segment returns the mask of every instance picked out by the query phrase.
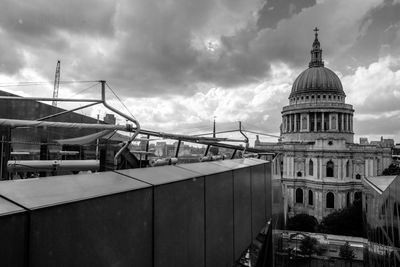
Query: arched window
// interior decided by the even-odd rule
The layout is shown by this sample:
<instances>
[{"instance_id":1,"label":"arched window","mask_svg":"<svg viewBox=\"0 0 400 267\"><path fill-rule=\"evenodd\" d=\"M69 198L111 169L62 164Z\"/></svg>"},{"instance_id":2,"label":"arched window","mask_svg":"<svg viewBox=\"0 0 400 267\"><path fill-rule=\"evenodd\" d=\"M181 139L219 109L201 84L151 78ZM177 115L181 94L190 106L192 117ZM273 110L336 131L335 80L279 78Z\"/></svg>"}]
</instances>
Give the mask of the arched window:
<instances>
[{"instance_id":1,"label":"arched window","mask_svg":"<svg viewBox=\"0 0 400 267\"><path fill-rule=\"evenodd\" d=\"M302 175L301 171L298 171L297 173L297 177L302 177Z\"/></svg>"},{"instance_id":2,"label":"arched window","mask_svg":"<svg viewBox=\"0 0 400 267\"><path fill-rule=\"evenodd\" d=\"M334 163L332 161L328 161L326 167L326 177L334 177Z\"/></svg>"},{"instance_id":3,"label":"arched window","mask_svg":"<svg viewBox=\"0 0 400 267\"><path fill-rule=\"evenodd\" d=\"M312 176L313 176L313 172L314 168L313 160L311 158L309 161L309 175Z\"/></svg>"},{"instance_id":4,"label":"arched window","mask_svg":"<svg viewBox=\"0 0 400 267\"><path fill-rule=\"evenodd\" d=\"M346 163L345 174L346 177L349 177L350 175L350 166L349 159Z\"/></svg>"},{"instance_id":5,"label":"arched window","mask_svg":"<svg viewBox=\"0 0 400 267\"><path fill-rule=\"evenodd\" d=\"M303 203L303 190L299 188L297 188L296 191L296 203Z\"/></svg>"},{"instance_id":6,"label":"arched window","mask_svg":"<svg viewBox=\"0 0 400 267\"><path fill-rule=\"evenodd\" d=\"M313 205L313 194L312 190L309 190L308 193L308 203L309 205Z\"/></svg>"},{"instance_id":7,"label":"arched window","mask_svg":"<svg viewBox=\"0 0 400 267\"><path fill-rule=\"evenodd\" d=\"M334 208L334 198L335 198L333 193L332 192L328 192L326 196L326 208Z\"/></svg>"},{"instance_id":8,"label":"arched window","mask_svg":"<svg viewBox=\"0 0 400 267\"><path fill-rule=\"evenodd\" d=\"M361 175L359 174L358 174L356 175L356 179L359 179L357 180L361 179Z\"/></svg>"}]
</instances>

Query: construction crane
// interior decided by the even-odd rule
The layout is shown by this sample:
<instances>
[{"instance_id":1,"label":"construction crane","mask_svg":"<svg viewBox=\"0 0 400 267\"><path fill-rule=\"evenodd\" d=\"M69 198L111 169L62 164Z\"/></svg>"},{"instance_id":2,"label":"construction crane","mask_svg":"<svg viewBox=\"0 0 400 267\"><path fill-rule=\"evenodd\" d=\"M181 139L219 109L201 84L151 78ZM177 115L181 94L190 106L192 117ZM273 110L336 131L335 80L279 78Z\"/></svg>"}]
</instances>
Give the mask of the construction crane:
<instances>
[{"instance_id":1,"label":"construction crane","mask_svg":"<svg viewBox=\"0 0 400 267\"><path fill-rule=\"evenodd\" d=\"M59 85L60 81L60 60L58 60L57 63L55 75L54 85L53 96L54 101L53 99L52 105L55 107L57 107L57 101L54 99L58 98Z\"/></svg>"}]
</instances>

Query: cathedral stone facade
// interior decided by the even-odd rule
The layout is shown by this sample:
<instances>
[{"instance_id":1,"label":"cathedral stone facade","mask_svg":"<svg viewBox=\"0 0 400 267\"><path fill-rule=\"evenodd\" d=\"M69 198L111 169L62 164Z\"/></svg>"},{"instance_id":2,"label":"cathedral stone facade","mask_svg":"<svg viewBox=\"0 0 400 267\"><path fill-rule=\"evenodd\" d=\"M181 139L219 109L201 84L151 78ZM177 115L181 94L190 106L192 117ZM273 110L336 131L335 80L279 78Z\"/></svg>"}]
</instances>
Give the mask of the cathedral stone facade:
<instances>
[{"instance_id":1,"label":"cathedral stone facade","mask_svg":"<svg viewBox=\"0 0 400 267\"><path fill-rule=\"evenodd\" d=\"M289 216L304 213L311 215L320 220L331 212L348 206L357 198L361 198L362 185L361 181L362 177L378 176L391 163L391 149L375 145L362 145L353 143L353 118L354 110L352 105L345 103L346 96L339 78L333 71L325 67L322 58L322 52L316 28L314 41L312 47L309 68L302 72L294 81L289 98L289 105L283 107L282 113L281 136L280 143L266 143L256 140L255 147L279 152L273 168L274 174L282 177L285 199L285 207Z\"/></svg>"}]
</instances>

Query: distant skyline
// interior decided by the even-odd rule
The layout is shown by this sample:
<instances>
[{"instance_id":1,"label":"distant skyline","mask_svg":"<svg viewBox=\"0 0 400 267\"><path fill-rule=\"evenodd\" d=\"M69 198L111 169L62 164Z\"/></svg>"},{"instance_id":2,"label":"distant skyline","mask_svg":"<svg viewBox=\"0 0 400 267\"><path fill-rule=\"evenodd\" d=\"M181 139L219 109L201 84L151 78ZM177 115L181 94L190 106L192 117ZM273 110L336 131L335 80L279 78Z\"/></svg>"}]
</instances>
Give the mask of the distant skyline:
<instances>
[{"instance_id":1,"label":"distant skyline","mask_svg":"<svg viewBox=\"0 0 400 267\"><path fill-rule=\"evenodd\" d=\"M287 103L293 81L308 66L314 27L318 27L325 66L336 72L341 79L347 97L346 102L353 105L355 110L354 124L355 142L361 135L376 141L381 136L400 142L400 0L383 1L373 0L245 0L186 0L108 1L104 0L70 1L19 1L3 0L0 12L0 88L17 94L51 96L56 62L61 59L61 81L83 81L106 80L144 128L163 131L189 133L212 131L212 120L216 115L217 127L233 128L240 119L247 128L278 135L282 109ZM59 97L68 97L84 89L89 84L60 84ZM4 85L30 81L50 81L45 85L17 87ZM92 88L77 96L93 98L96 88ZM104 112L94 108L90 113Z\"/></svg>"}]
</instances>

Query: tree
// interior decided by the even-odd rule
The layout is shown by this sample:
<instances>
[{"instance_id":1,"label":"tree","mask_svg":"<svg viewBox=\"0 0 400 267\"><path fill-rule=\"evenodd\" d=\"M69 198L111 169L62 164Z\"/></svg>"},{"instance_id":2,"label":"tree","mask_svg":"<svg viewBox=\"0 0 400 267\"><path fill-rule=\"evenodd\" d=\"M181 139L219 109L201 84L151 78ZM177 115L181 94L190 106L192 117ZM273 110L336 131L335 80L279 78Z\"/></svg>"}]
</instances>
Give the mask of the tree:
<instances>
[{"instance_id":1,"label":"tree","mask_svg":"<svg viewBox=\"0 0 400 267\"><path fill-rule=\"evenodd\" d=\"M297 231L314 232L318 223L317 219L314 217L307 214L298 214L291 218L289 218L287 225L287 229L290 230Z\"/></svg>"},{"instance_id":2,"label":"tree","mask_svg":"<svg viewBox=\"0 0 400 267\"><path fill-rule=\"evenodd\" d=\"M327 216L323 218L321 222L318 227L318 231L323 233L339 235L356 236L360 237L364 237L363 228L362 213L361 200L356 200L350 207L346 208L333 212Z\"/></svg>"},{"instance_id":3,"label":"tree","mask_svg":"<svg viewBox=\"0 0 400 267\"><path fill-rule=\"evenodd\" d=\"M213 147L210 147L209 151L211 154L212 155L218 155L219 153L219 148L217 147L211 146Z\"/></svg>"},{"instance_id":4,"label":"tree","mask_svg":"<svg viewBox=\"0 0 400 267\"><path fill-rule=\"evenodd\" d=\"M393 163L389 165L389 167L384 170L383 169L382 175L400 175L400 166Z\"/></svg>"},{"instance_id":5,"label":"tree","mask_svg":"<svg viewBox=\"0 0 400 267\"><path fill-rule=\"evenodd\" d=\"M318 244L318 240L317 239L306 235L301 241L300 246L301 247L299 247L302 253L309 256L310 257L316 250Z\"/></svg>"},{"instance_id":6,"label":"tree","mask_svg":"<svg viewBox=\"0 0 400 267\"><path fill-rule=\"evenodd\" d=\"M303 254L308 256L309 260L309 265L311 265L311 255L316 252L317 248L317 247L319 243L317 239L309 236L305 236L304 239L301 240L300 249Z\"/></svg>"},{"instance_id":7,"label":"tree","mask_svg":"<svg viewBox=\"0 0 400 267\"><path fill-rule=\"evenodd\" d=\"M353 250L350 246L349 242L347 241L346 240L345 244L340 247L340 249L339 256L343 258L345 261L345 262L349 261L350 263L350 267L352 266L352 261L355 257L354 251Z\"/></svg>"}]
</instances>

